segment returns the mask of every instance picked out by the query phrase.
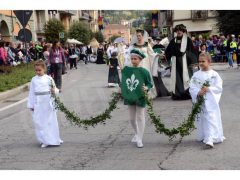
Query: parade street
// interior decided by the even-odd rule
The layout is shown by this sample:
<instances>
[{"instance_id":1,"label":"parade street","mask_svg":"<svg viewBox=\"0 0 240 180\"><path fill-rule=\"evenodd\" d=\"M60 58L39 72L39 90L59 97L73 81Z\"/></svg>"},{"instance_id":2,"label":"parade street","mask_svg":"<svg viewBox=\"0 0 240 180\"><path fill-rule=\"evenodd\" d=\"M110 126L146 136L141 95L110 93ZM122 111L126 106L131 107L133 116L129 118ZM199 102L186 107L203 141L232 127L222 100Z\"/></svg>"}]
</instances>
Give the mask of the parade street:
<instances>
[{"instance_id":1,"label":"parade street","mask_svg":"<svg viewBox=\"0 0 240 180\"><path fill-rule=\"evenodd\" d=\"M61 137L64 142L60 147L53 147L41 148L36 139L33 127L31 113L26 107L26 99L28 92L23 93L2 102L0 104L0 169L48 170L81 170L85 169L92 170L200 170L204 169L209 170L214 169L218 170L239 169L240 165L240 140L239 135L240 127L238 111L239 107L240 94L239 69L226 69L227 65L218 65L212 67L217 70L223 80L223 94L220 102L225 140L222 144L216 144L213 149L205 149L204 144L196 141L196 131L193 131L191 135L183 138L178 137L170 141L167 136L156 133L153 125L150 120L147 120L143 140L144 148L137 148L135 144L130 142L133 135L133 131L130 125L127 106L124 106L122 101L118 103L118 108L112 114L112 118L107 120L105 125L100 124L95 127L91 127L87 130L73 125L65 118L63 113L58 112L58 118ZM77 70L68 70L67 74L63 76L63 91L60 95L61 99L68 108L75 111L83 118L93 116L102 113L108 105L110 98L110 94L117 89L107 87L108 65L85 64L81 62ZM154 99L154 109L168 127L177 127L187 116L191 109L191 101L174 101L168 97ZM169 78L164 78L167 87L169 87Z\"/></svg>"}]
</instances>

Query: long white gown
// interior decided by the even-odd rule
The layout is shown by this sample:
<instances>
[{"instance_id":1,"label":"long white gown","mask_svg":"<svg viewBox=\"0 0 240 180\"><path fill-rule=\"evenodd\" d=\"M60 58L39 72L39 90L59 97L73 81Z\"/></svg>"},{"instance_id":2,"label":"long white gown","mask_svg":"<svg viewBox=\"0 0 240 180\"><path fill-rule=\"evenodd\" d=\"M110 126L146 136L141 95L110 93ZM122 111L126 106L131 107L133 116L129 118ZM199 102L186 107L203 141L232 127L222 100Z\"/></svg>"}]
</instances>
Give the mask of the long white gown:
<instances>
[{"instance_id":1,"label":"long white gown","mask_svg":"<svg viewBox=\"0 0 240 180\"><path fill-rule=\"evenodd\" d=\"M157 54L155 53L154 52L151 46L149 45L151 44L146 44L146 47L145 45L143 46L139 46L133 45L129 47L129 53L132 49L136 48L134 49L138 49L140 50L145 54L146 58L143 59L140 64L140 67L142 67L148 70L151 76L152 82L154 86L153 87L149 92L150 93L148 93L151 98L156 98L157 94L155 85L154 84L152 76L153 76L153 63L155 60ZM131 62L129 62L130 64L131 67ZM129 54L130 56L130 53ZM130 60L130 57L129 58Z\"/></svg>"},{"instance_id":2,"label":"long white gown","mask_svg":"<svg viewBox=\"0 0 240 180\"><path fill-rule=\"evenodd\" d=\"M53 100L50 93L46 93L51 91L51 83L54 83L53 79L49 76L48 75L44 75L42 76L34 76L31 81L27 107L35 110L32 113L33 121L35 129L36 136L39 143L42 143L46 145L59 145L63 141L60 139L59 132L59 128L58 124L56 111L53 104ZM56 88L55 87L55 91L56 95L58 93L58 89Z\"/></svg>"},{"instance_id":3,"label":"long white gown","mask_svg":"<svg viewBox=\"0 0 240 180\"><path fill-rule=\"evenodd\" d=\"M222 143L225 138L223 134L223 131L221 118L221 114L219 106L219 102L221 97L222 91L222 80L218 73L217 72L213 70L205 71L200 70L195 73L191 79L190 84L190 92L192 99L193 102L196 102L198 94L204 82L209 81L210 85L209 90L210 91L205 94L205 99L206 99L201 111L197 119L198 140L203 142L206 143L210 142L213 143Z\"/></svg>"}]
</instances>

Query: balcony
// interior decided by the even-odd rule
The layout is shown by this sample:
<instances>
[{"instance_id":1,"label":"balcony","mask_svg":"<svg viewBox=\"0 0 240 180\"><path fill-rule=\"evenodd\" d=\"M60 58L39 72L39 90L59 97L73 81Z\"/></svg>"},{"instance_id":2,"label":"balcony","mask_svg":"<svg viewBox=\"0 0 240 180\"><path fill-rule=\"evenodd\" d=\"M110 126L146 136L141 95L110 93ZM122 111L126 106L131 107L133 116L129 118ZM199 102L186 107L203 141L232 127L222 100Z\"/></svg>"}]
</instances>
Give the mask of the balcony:
<instances>
[{"instance_id":1,"label":"balcony","mask_svg":"<svg viewBox=\"0 0 240 180\"><path fill-rule=\"evenodd\" d=\"M193 17L191 17L193 21L200 20L206 20L208 17L208 10L192 10L191 12L191 16Z\"/></svg>"},{"instance_id":2,"label":"balcony","mask_svg":"<svg viewBox=\"0 0 240 180\"><path fill-rule=\"evenodd\" d=\"M166 26L171 26L172 25L172 21L173 17L172 19L173 13L172 15L172 10L167 10L166 13Z\"/></svg>"},{"instance_id":3,"label":"balcony","mask_svg":"<svg viewBox=\"0 0 240 180\"><path fill-rule=\"evenodd\" d=\"M76 14L76 11L74 10L59 10L58 12L61 14L70 15L71 16Z\"/></svg>"},{"instance_id":4,"label":"balcony","mask_svg":"<svg viewBox=\"0 0 240 180\"><path fill-rule=\"evenodd\" d=\"M171 10L167 10L166 13L166 19L169 21L173 20L172 19L172 11Z\"/></svg>"},{"instance_id":5,"label":"balcony","mask_svg":"<svg viewBox=\"0 0 240 180\"><path fill-rule=\"evenodd\" d=\"M80 18L79 16L80 20L90 20L90 16L88 11L84 10L82 10L80 14Z\"/></svg>"}]
</instances>

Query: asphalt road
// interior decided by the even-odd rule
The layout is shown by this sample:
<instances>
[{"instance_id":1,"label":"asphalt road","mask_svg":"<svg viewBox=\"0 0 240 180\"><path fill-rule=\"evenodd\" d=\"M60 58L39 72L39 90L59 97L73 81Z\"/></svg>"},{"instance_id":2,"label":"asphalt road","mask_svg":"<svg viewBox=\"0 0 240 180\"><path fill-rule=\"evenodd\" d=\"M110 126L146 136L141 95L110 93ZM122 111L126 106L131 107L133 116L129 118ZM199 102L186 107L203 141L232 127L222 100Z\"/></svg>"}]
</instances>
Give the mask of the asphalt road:
<instances>
[{"instance_id":1,"label":"asphalt road","mask_svg":"<svg viewBox=\"0 0 240 180\"><path fill-rule=\"evenodd\" d=\"M106 121L106 125L99 125L94 128L90 127L87 131L81 128L72 125L67 121L62 113L58 112L61 137L65 142L59 147L51 147L42 149L37 142L35 136L30 112L26 107L26 100L27 92L18 95L0 103L0 169L25 169L30 170L35 169L39 170L56 169L91 169L110 170L114 169L119 170L155 170L184 169L188 170L195 169L240 169L240 157L239 153L240 141L239 135L240 129L239 117L238 113L240 102L240 85L239 76L240 70L236 69L226 69L227 65L215 65L214 67L220 74L224 82L223 87L224 90L220 105L222 112L222 118L225 137L227 138L225 142L217 145L212 150L205 150L204 145L196 141L196 130L189 136L182 139L178 137L172 141L169 141L168 137L155 133L154 127L148 119L147 122L143 142L145 148L136 148L135 144L130 142L133 135L133 131L130 125L127 108L121 101L118 105L119 108L113 112L112 119ZM71 70L68 74L64 75L63 88L63 92L60 96L63 102L82 117L87 117L101 113L108 105L109 97L114 88L107 88L107 83L108 67L105 65L87 64L80 63L78 70ZM181 123L191 109L191 101L173 101L168 97L155 99L154 104L155 112L160 115L168 127L174 127ZM168 86L169 78L164 78L167 87ZM1 111L5 106L10 108Z\"/></svg>"}]
</instances>

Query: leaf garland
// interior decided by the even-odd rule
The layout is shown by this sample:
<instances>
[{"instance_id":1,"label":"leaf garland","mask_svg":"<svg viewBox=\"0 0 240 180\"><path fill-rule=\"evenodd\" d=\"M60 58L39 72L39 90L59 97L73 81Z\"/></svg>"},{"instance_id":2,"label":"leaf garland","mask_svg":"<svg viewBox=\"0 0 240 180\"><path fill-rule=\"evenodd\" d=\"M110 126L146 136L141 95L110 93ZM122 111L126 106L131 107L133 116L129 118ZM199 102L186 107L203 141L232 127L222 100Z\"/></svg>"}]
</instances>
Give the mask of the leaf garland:
<instances>
[{"instance_id":1,"label":"leaf garland","mask_svg":"<svg viewBox=\"0 0 240 180\"><path fill-rule=\"evenodd\" d=\"M160 116L156 116L153 110L153 106L152 99L148 97L147 93L146 92L145 97L146 103L148 107L147 110L149 116L156 129L155 131L158 133L162 134L162 133L169 137L170 141L171 140L176 137L177 133L178 134L183 137L190 134L195 128L194 122L196 118L197 114L201 112L201 108L204 102L205 102L205 98L202 96L198 96L197 101L196 103L193 103L192 109L190 114L189 114L187 119L186 119L181 123L179 127L170 129L166 128L164 124L162 122L160 118ZM68 110L67 108L54 93L52 96L54 98L55 108L61 111L65 114L66 119L68 119L71 123L80 127L84 127L86 129L90 126L94 127L99 123L105 124L106 119L111 119L111 112L115 109L117 108L117 104L118 102L122 97L120 93L113 92L111 96L113 97L109 103L109 107L101 114L94 117L90 117L89 119L82 119L73 111ZM207 81L202 85L208 87L209 87L209 82Z\"/></svg>"},{"instance_id":2,"label":"leaf garland","mask_svg":"<svg viewBox=\"0 0 240 180\"><path fill-rule=\"evenodd\" d=\"M166 128L164 124L162 122L160 118L160 116L156 116L153 110L152 99L150 99L146 94L145 96L146 102L148 106L148 107L147 111L150 118L156 129L155 131L158 133L162 134L162 133L169 137L170 141L171 140L176 137L177 134L179 134L183 137L190 134L195 128L194 122L196 118L197 115L201 112L201 108L205 100L204 96L198 96L197 101L196 103L193 103L192 110L187 119L184 119L184 120L180 125L179 127L170 129ZM203 85L202 87L207 86L205 87L209 87L209 81L206 81Z\"/></svg>"},{"instance_id":3,"label":"leaf garland","mask_svg":"<svg viewBox=\"0 0 240 180\"><path fill-rule=\"evenodd\" d=\"M94 117L90 117L89 119L82 119L73 111L68 110L68 108L59 100L61 99L54 94L52 94L52 95L54 99L55 108L61 111L65 114L66 119L68 119L71 123L80 127L84 127L86 129L90 126L94 127L99 123L105 124L106 119L111 119L111 112L118 106L116 106L121 97L121 94L117 93L112 93L112 98L110 102L109 101L109 106L103 113L98 115Z\"/></svg>"}]
</instances>

